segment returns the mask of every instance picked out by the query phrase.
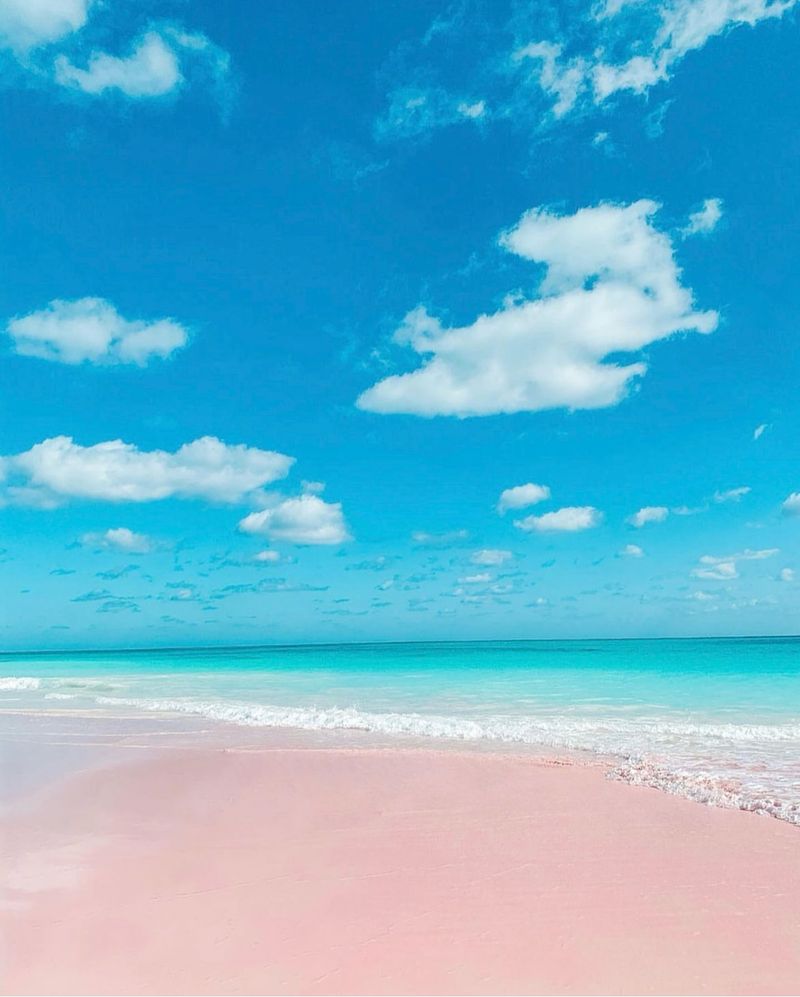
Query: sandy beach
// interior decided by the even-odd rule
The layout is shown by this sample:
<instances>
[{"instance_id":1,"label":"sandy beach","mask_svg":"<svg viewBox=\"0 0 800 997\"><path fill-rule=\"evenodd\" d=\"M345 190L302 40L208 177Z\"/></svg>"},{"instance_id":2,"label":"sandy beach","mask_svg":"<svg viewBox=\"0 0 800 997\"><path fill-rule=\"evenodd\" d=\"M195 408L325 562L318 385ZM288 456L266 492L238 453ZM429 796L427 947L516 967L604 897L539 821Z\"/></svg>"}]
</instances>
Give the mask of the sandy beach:
<instances>
[{"instance_id":1,"label":"sandy beach","mask_svg":"<svg viewBox=\"0 0 800 997\"><path fill-rule=\"evenodd\" d=\"M602 768L507 754L376 747L350 748L275 740L248 746L206 745L198 738L177 748L105 753L102 766L57 774L7 808L2 825L2 992L87 994L428 993L795 993L800 985L800 834L797 828L767 817L713 808L607 779Z\"/></svg>"}]
</instances>

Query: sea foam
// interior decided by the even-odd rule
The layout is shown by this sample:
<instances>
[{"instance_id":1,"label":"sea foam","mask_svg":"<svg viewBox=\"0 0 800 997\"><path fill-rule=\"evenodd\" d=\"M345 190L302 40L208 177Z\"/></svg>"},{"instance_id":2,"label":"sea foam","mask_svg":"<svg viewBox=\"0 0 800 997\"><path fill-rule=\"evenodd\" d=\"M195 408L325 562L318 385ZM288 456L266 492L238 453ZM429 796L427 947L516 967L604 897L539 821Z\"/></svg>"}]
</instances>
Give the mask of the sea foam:
<instances>
[{"instance_id":1,"label":"sea foam","mask_svg":"<svg viewBox=\"0 0 800 997\"><path fill-rule=\"evenodd\" d=\"M186 699L141 699L98 695L95 700L98 705L130 707L145 711L187 714L248 727L285 728L308 731L353 730L392 736L402 735L428 739L517 744L554 750L587 752L617 762L609 775L634 784L645 785L711 805L748 810L800 824L800 794L795 779L800 751L800 723L750 724L685 722L657 717L628 717L615 719L494 715L481 718L435 714L363 711L352 707L315 708ZM774 768L772 785L763 785L759 758L769 748L780 748L789 765ZM709 772L701 760L704 756L713 770L712 756L726 759L725 771Z\"/></svg>"},{"instance_id":2,"label":"sea foam","mask_svg":"<svg viewBox=\"0 0 800 997\"><path fill-rule=\"evenodd\" d=\"M9 677L0 677L0 691L9 691L36 690L40 688L41 682L40 678L30 677L18 677L13 676Z\"/></svg>"}]
</instances>

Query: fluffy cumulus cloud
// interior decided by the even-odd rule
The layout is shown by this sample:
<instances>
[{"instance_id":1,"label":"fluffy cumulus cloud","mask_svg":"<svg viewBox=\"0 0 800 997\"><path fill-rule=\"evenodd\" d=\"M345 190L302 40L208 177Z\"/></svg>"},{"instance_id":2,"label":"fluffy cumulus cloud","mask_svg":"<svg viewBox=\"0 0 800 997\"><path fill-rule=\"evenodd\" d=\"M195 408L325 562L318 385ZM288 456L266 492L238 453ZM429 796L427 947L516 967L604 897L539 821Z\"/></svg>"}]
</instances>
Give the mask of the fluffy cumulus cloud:
<instances>
[{"instance_id":1,"label":"fluffy cumulus cloud","mask_svg":"<svg viewBox=\"0 0 800 997\"><path fill-rule=\"evenodd\" d=\"M0 46L11 48L20 54L39 46L56 42L83 27L88 19L90 0L3 0L0 4Z\"/></svg>"},{"instance_id":2,"label":"fluffy cumulus cloud","mask_svg":"<svg viewBox=\"0 0 800 997\"><path fill-rule=\"evenodd\" d=\"M204 437L182 446L174 452L159 450L145 451L118 439L84 447L65 435L44 440L23 453L0 458L0 501L51 508L75 499L120 502L145 502L171 498L200 499L229 503L238 502L270 483L286 476L295 460L283 454L240 445L229 445L214 437Z\"/></svg>"},{"instance_id":3,"label":"fluffy cumulus cloud","mask_svg":"<svg viewBox=\"0 0 800 997\"><path fill-rule=\"evenodd\" d=\"M73 301L54 300L44 309L11 320L5 330L18 354L69 364L91 363L105 365L130 364L144 366L154 358L164 358L184 346L189 338L186 328L169 318L152 321L128 320L122 317L111 303L101 298L83 298Z\"/></svg>"},{"instance_id":4,"label":"fluffy cumulus cloud","mask_svg":"<svg viewBox=\"0 0 800 997\"><path fill-rule=\"evenodd\" d=\"M650 523L659 523L665 521L669 514L669 508L662 506L648 506L640 509L629 518L628 522L636 528L640 528Z\"/></svg>"},{"instance_id":5,"label":"fluffy cumulus cloud","mask_svg":"<svg viewBox=\"0 0 800 997\"><path fill-rule=\"evenodd\" d=\"M282 499L272 507L251 513L239 522L239 529L244 533L268 536L273 540L312 545L336 545L350 539L341 504L326 502L315 494L306 493L300 496Z\"/></svg>"},{"instance_id":6,"label":"fluffy cumulus cloud","mask_svg":"<svg viewBox=\"0 0 800 997\"><path fill-rule=\"evenodd\" d=\"M153 541L147 536L124 527L109 528L104 532L84 534L80 543L90 547L115 550L133 554L141 554L150 552L154 547Z\"/></svg>"},{"instance_id":7,"label":"fluffy cumulus cloud","mask_svg":"<svg viewBox=\"0 0 800 997\"><path fill-rule=\"evenodd\" d=\"M503 515L507 510L523 508L533 505L550 498L551 492L548 486L532 483L528 483L506 489L501 493L497 505L498 512Z\"/></svg>"},{"instance_id":8,"label":"fluffy cumulus cloud","mask_svg":"<svg viewBox=\"0 0 800 997\"><path fill-rule=\"evenodd\" d=\"M358 398L358 407L374 412L465 417L556 408L591 409L614 405L624 398L632 383L646 372L647 365L638 355L645 346L681 332L711 333L718 323L717 312L695 310L691 290L682 285L669 235L656 229L652 221L659 205L644 199L629 205L603 204L563 216L543 208L530 211L499 241L506 250L524 259L544 264L547 270L536 297L507 299L498 311L480 316L470 325L448 328L421 306L409 313L394 340L413 349L423 360L416 370L382 379Z\"/></svg>"},{"instance_id":9,"label":"fluffy cumulus cloud","mask_svg":"<svg viewBox=\"0 0 800 997\"><path fill-rule=\"evenodd\" d=\"M504 549L495 549L494 548L476 550L470 557L470 561L474 564L484 566L500 566L513 558L512 552Z\"/></svg>"},{"instance_id":10,"label":"fluffy cumulus cloud","mask_svg":"<svg viewBox=\"0 0 800 997\"><path fill-rule=\"evenodd\" d=\"M640 558L644 556L644 551L641 546L634 544L627 544L620 552L622 556Z\"/></svg>"},{"instance_id":11,"label":"fluffy cumulus cloud","mask_svg":"<svg viewBox=\"0 0 800 997\"><path fill-rule=\"evenodd\" d=\"M596 527L602 520L602 513L592 506L566 507L538 516L531 515L514 522L514 526L523 531L540 533L559 532L577 532Z\"/></svg>"}]
</instances>

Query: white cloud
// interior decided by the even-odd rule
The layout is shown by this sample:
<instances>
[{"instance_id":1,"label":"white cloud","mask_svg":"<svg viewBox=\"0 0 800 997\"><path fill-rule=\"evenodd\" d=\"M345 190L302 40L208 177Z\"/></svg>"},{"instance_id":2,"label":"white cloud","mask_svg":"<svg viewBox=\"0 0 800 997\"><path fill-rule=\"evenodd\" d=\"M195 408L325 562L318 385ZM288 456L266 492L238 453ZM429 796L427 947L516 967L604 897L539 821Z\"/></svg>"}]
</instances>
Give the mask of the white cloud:
<instances>
[{"instance_id":1,"label":"white cloud","mask_svg":"<svg viewBox=\"0 0 800 997\"><path fill-rule=\"evenodd\" d=\"M760 561L771 557L779 553L779 548L774 548L753 550L748 548L737 553L722 556L704 555L699 559L700 566L692 570L691 575L696 578L719 580L731 580L739 577L737 567L739 561Z\"/></svg>"},{"instance_id":2,"label":"white cloud","mask_svg":"<svg viewBox=\"0 0 800 997\"><path fill-rule=\"evenodd\" d=\"M6 502L52 507L71 499L142 502L171 498L199 498L229 503L237 502L266 485L287 475L295 459L282 454L241 445L228 445L214 437L207 436L184 445L174 452L159 450L143 451L118 439L86 447L77 444L71 437L61 436L44 440L24 453L0 458L0 494Z\"/></svg>"},{"instance_id":3,"label":"white cloud","mask_svg":"<svg viewBox=\"0 0 800 997\"><path fill-rule=\"evenodd\" d=\"M779 552L779 548L773 548L752 550L748 548L743 551L731 555L719 556L705 555L699 559L701 563L714 565L725 562L752 561L764 560L773 556Z\"/></svg>"},{"instance_id":4,"label":"white cloud","mask_svg":"<svg viewBox=\"0 0 800 997\"><path fill-rule=\"evenodd\" d=\"M10 48L21 54L40 46L53 43L82 28L86 23L91 0L1 0L0 5L0 46Z\"/></svg>"},{"instance_id":5,"label":"white cloud","mask_svg":"<svg viewBox=\"0 0 800 997\"><path fill-rule=\"evenodd\" d=\"M734 561L720 561L709 567L700 567L693 569L691 573L693 577L710 580L731 580L739 577Z\"/></svg>"},{"instance_id":6,"label":"white cloud","mask_svg":"<svg viewBox=\"0 0 800 997\"><path fill-rule=\"evenodd\" d=\"M100 0L0 0L0 48L11 49L21 66L45 80L94 96L112 92L120 93L132 99L163 97L195 79L216 89L218 97L225 101L228 96L229 55L201 33L188 31L173 23L150 23L146 31L131 44L126 54L118 55L96 50L87 52L82 29L88 24L90 15L108 13L108 5ZM68 42L70 54L52 52L53 45Z\"/></svg>"},{"instance_id":7,"label":"white cloud","mask_svg":"<svg viewBox=\"0 0 800 997\"><path fill-rule=\"evenodd\" d=\"M748 485L735 488L724 491L715 491L713 498L715 503L721 504L729 502L739 502L741 498L750 493L751 489Z\"/></svg>"},{"instance_id":8,"label":"white cloud","mask_svg":"<svg viewBox=\"0 0 800 997\"><path fill-rule=\"evenodd\" d=\"M473 103L469 103L463 102L459 104L457 109L460 114L470 119L476 120L485 116L486 110L485 102L481 100Z\"/></svg>"},{"instance_id":9,"label":"white cloud","mask_svg":"<svg viewBox=\"0 0 800 997\"><path fill-rule=\"evenodd\" d=\"M665 521L669 514L669 508L662 506L652 506L639 509L636 513L629 517L628 522L636 528L640 528L649 523L659 523Z\"/></svg>"},{"instance_id":10,"label":"white cloud","mask_svg":"<svg viewBox=\"0 0 800 997\"><path fill-rule=\"evenodd\" d=\"M315 495L307 493L297 497L283 499L272 507L250 514L240 521L239 528L242 532L253 534L263 534L274 540L313 545L335 545L350 539L340 503L328 503Z\"/></svg>"},{"instance_id":11,"label":"white cloud","mask_svg":"<svg viewBox=\"0 0 800 997\"><path fill-rule=\"evenodd\" d=\"M56 56L52 65L54 81L60 85L94 97L116 92L132 99L158 98L175 92L195 78L215 89L219 98L226 101L230 63L230 55L200 32L189 32L173 24L152 25L135 40L126 54L118 55L95 50L75 61L63 53Z\"/></svg>"},{"instance_id":12,"label":"white cloud","mask_svg":"<svg viewBox=\"0 0 800 997\"><path fill-rule=\"evenodd\" d=\"M506 489L501 493L497 505L498 512L502 514L511 509L524 508L549 499L551 495L549 486L532 483L527 483Z\"/></svg>"},{"instance_id":13,"label":"white cloud","mask_svg":"<svg viewBox=\"0 0 800 997\"><path fill-rule=\"evenodd\" d=\"M795 570L789 567L784 567L786 568L781 569L779 576L780 580L784 582L793 582L795 579Z\"/></svg>"},{"instance_id":14,"label":"white cloud","mask_svg":"<svg viewBox=\"0 0 800 997\"><path fill-rule=\"evenodd\" d=\"M800 515L800 492L792 492L782 504L782 511L787 515Z\"/></svg>"},{"instance_id":15,"label":"white cloud","mask_svg":"<svg viewBox=\"0 0 800 997\"><path fill-rule=\"evenodd\" d=\"M154 357L166 357L186 344L188 337L186 328L168 318L153 321L127 320L119 314L111 303L103 299L87 297L73 301L54 300L44 309L9 321L6 331L13 341L15 350L18 354L70 364L86 362L105 365L128 364L144 366Z\"/></svg>"},{"instance_id":16,"label":"white cloud","mask_svg":"<svg viewBox=\"0 0 800 997\"><path fill-rule=\"evenodd\" d=\"M753 441L758 440L769 427L768 424L761 424L756 427L753 433Z\"/></svg>"},{"instance_id":17,"label":"white cloud","mask_svg":"<svg viewBox=\"0 0 800 997\"><path fill-rule=\"evenodd\" d=\"M639 545L633 544L628 544L620 551L621 555L639 558L644 557L644 550Z\"/></svg>"},{"instance_id":18,"label":"white cloud","mask_svg":"<svg viewBox=\"0 0 800 997\"><path fill-rule=\"evenodd\" d=\"M501 549L482 549L476 551L471 555L470 560L473 564L484 566L498 566L513 558L512 551Z\"/></svg>"},{"instance_id":19,"label":"white cloud","mask_svg":"<svg viewBox=\"0 0 800 997\"><path fill-rule=\"evenodd\" d=\"M712 601L716 600L717 596L713 595L704 591L695 591L692 596L695 601L699 601L703 602Z\"/></svg>"},{"instance_id":20,"label":"white cloud","mask_svg":"<svg viewBox=\"0 0 800 997\"><path fill-rule=\"evenodd\" d=\"M444 547L459 543L469 538L469 533L466 529L461 529L438 534L422 531L414 531L411 536L412 541L416 544L423 546Z\"/></svg>"},{"instance_id":21,"label":"white cloud","mask_svg":"<svg viewBox=\"0 0 800 997\"><path fill-rule=\"evenodd\" d=\"M278 563L281 559L281 554L277 551L273 549L266 549L256 553L254 556L254 560L264 563Z\"/></svg>"},{"instance_id":22,"label":"white cloud","mask_svg":"<svg viewBox=\"0 0 800 997\"><path fill-rule=\"evenodd\" d=\"M119 57L96 51L90 55L86 69L77 68L64 54L55 60L55 77L57 82L64 86L77 88L88 94L97 95L110 90L118 90L130 98L156 97L169 93L181 84L183 80L178 57L175 51L160 34L150 31L141 38L128 56Z\"/></svg>"},{"instance_id":23,"label":"white cloud","mask_svg":"<svg viewBox=\"0 0 800 997\"><path fill-rule=\"evenodd\" d=\"M698 234L707 234L714 230L722 216L722 201L718 198L709 198L704 201L701 209L689 215L688 223L682 231L683 235L688 237Z\"/></svg>"},{"instance_id":24,"label":"white cloud","mask_svg":"<svg viewBox=\"0 0 800 997\"><path fill-rule=\"evenodd\" d=\"M444 89L403 85L391 92L388 108L385 113L375 124L376 137L380 140L416 136L434 129L447 127L466 122L480 122L488 117L487 102L453 95Z\"/></svg>"},{"instance_id":25,"label":"white cloud","mask_svg":"<svg viewBox=\"0 0 800 997\"><path fill-rule=\"evenodd\" d=\"M109 529L101 533L87 533L80 539L84 545L97 547L114 549L133 554L149 553L154 547L153 541L147 536L123 527Z\"/></svg>"},{"instance_id":26,"label":"white cloud","mask_svg":"<svg viewBox=\"0 0 800 997\"><path fill-rule=\"evenodd\" d=\"M467 576L458 579L459 584L486 584L492 582L492 575L488 571Z\"/></svg>"},{"instance_id":27,"label":"white cloud","mask_svg":"<svg viewBox=\"0 0 800 997\"><path fill-rule=\"evenodd\" d=\"M658 14L654 35L642 44L642 40L634 35L631 49L638 39L639 46L646 48L646 54L635 54L617 63L603 62L601 56L592 69L592 79L595 101L602 102L614 93L627 90L640 95L654 85L668 79L674 66L689 52L702 48L710 38L742 25L752 26L765 19L778 17L795 5L796 0L672 0L653 7Z\"/></svg>"},{"instance_id":28,"label":"white cloud","mask_svg":"<svg viewBox=\"0 0 800 997\"><path fill-rule=\"evenodd\" d=\"M670 510L672 514L680 516L693 516L708 511L707 505L697 506L690 507L690 506L683 505L681 506L674 507Z\"/></svg>"},{"instance_id":29,"label":"white cloud","mask_svg":"<svg viewBox=\"0 0 800 997\"><path fill-rule=\"evenodd\" d=\"M410 76L390 90L388 108L375 127L380 136L408 137L470 119L468 115L454 113L456 106L468 104L447 89L446 80L468 78L471 84L479 83L492 107L491 118L497 122L520 121L525 128L542 127L543 105L550 110L546 118L556 121L594 111L619 93L646 95L651 88L669 80L685 55L703 48L708 41L738 27L778 18L797 5L798 0L600 0L594 3L560 6L558 40L530 34L520 39L521 18L516 10L506 22L486 11L487 17L453 19L434 33L458 38L459 44L439 48L434 59L430 31L419 46L420 66L409 65L409 48L404 44L401 58L393 61ZM699 218L697 232L711 230L712 217ZM547 24L548 16L530 17L530 26ZM515 49L508 49L503 39L514 37ZM524 4L530 14L536 5Z\"/></svg>"},{"instance_id":30,"label":"white cloud","mask_svg":"<svg viewBox=\"0 0 800 997\"><path fill-rule=\"evenodd\" d=\"M557 119L562 117L574 107L580 94L586 86L587 71L585 61L580 57L561 61L562 46L548 42L537 42L526 45L513 53L512 60L517 63L529 59L534 60L539 64L538 81L541 89L556 99L551 111Z\"/></svg>"},{"instance_id":31,"label":"white cloud","mask_svg":"<svg viewBox=\"0 0 800 997\"><path fill-rule=\"evenodd\" d=\"M545 209L535 209L524 215L516 226L501 237L501 245L519 257L547 265L538 296L531 299L508 299L498 311L478 317L470 326L446 328L422 306L409 313L394 338L425 358L417 370L383 379L358 397L358 407L375 412L464 417L555 408L590 409L611 406L622 400L633 381L647 371L641 359L604 361L611 354L636 354L646 346L681 331L712 332L719 318L715 312L695 312L691 290L682 286L669 237L650 224L659 205L645 199L630 205L606 204L580 210L571 215L559 215Z\"/></svg>"},{"instance_id":32,"label":"white cloud","mask_svg":"<svg viewBox=\"0 0 800 997\"><path fill-rule=\"evenodd\" d=\"M582 507L566 507L538 516L533 515L514 521L514 526L526 532L576 532L595 527L602 521L602 513L590 506Z\"/></svg>"}]
</instances>

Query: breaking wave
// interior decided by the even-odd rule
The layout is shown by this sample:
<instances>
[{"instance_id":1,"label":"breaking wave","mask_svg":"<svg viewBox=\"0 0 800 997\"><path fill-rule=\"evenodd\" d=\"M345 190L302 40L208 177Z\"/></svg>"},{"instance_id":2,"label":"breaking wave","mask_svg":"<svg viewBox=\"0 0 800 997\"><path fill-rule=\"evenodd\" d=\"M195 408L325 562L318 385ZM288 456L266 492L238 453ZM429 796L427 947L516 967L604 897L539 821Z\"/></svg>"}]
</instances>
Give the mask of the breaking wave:
<instances>
[{"instance_id":1,"label":"breaking wave","mask_svg":"<svg viewBox=\"0 0 800 997\"><path fill-rule=\"evenodd\" d=\"M136 698L118 694L131 683L88 678L39 678L22 676L0 678L0 691L40 691L47 700L87 700L104 707L125 707L142 711L190 715L239 726L314 731L361 731L389 737L400 736L456 742L494 742L560 751L587 752L610 763L609 776L636 785L647 786L705 804L766 814L800 825L800 724L794 716L781 723L737 723L695 719L662 713L634 714L621 709L606 715L595 713L486 714L466 716L458 713L382 712L346 707L286 706L220 699L164 698Z\"/></svg>"},{"instance_id":2,"label":"breaking wave","mask_svg":"<svg viewBox=\"0 0 800 997\"><path fill-rule=\"evenodd\" d=\"M0 691L10 691L33 690L40 689L41 679L30 677L12 677L0 677Z\"/></svg>"},{"instance_id":3,"label":"breaking wave","mask_svg":"<svg viewBox=\"0 0 800 997\"><path fill-rule=\"evenodd\" d=\"M154 711L188 714L249 727L290 728L309 731L356 730L388 735L408 735L422 738L513 743L552 749L582 751L620 760L609 775L636 785L645 785L710 805L747 810L800 824L800 723L768 724L697 723L652 718L584 719L563 717L538 717L489 716L478 718L412 713L377 713L348 708L308 708L180 699L150 700L99 696L97 703Z\"/></svg>"},{"instance_id":4,"label":"breaking wave","mask_svg":"<svg viewBox=\"0 0 800 997\"><path fill-rule=\"evenodd\" d=\"M499 715L474 718L429 714L362 711L352 707L296 707L185 699L154 700L98 696L97 704L135 707L150 711L191 714L238 725L309 730L351 729L384 734L401 734L461 740L488 740L617 753L621 735L639 734L665 742L691 737L731 742L800 742L800 723L777 725L704 724L637 718L614 720Z\"/></svg>"},{"instance_id":5,"label":"breaking wave","mask_svg":"<svg viewBox=\"0 0 800 997\"><path fill-rule=\"evenodd\" d=\"M120 688L120 683L110 683L102 679L56 678L44 678L24 676L12 676L8 677L0 677L0 692L7 691L33 691L43 689L64 689L85 690L93 693L105 691L111 692Z\"/></svg>"}]
</instances>

